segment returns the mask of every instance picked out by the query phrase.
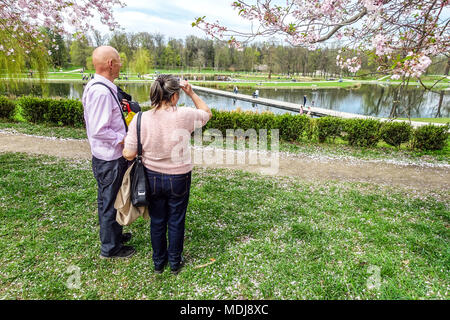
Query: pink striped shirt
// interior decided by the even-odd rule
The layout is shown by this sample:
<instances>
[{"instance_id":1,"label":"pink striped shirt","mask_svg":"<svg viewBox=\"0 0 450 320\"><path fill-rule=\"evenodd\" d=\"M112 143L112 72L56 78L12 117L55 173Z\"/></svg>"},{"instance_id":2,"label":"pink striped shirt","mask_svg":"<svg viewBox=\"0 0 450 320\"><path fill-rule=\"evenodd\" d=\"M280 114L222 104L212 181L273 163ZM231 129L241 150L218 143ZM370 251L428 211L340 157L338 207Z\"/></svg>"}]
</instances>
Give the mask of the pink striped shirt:
<instances>
[{"instance_id":1,"label":"pink striped shirt","mask_svg":"<svg viewBox=\"0 0 450 320\"><path fill-rule=\"evenodd\" d=\"M191 161L190 150L190 140L192 132L197 128L204 126L209 121L209 114L203 110L186 107L176 107L165 110L161 109L155 112L155 109L143 113L141 123L141 142L143 146L143 162L145 167L153 171L168 174L183 174L192 171L193 166ZM125 142L125 149L132 151L137 152L137 134L136 130L137 118L137 114L133 119L129 126L129 130Z\"/></svg>"}]
</instances>

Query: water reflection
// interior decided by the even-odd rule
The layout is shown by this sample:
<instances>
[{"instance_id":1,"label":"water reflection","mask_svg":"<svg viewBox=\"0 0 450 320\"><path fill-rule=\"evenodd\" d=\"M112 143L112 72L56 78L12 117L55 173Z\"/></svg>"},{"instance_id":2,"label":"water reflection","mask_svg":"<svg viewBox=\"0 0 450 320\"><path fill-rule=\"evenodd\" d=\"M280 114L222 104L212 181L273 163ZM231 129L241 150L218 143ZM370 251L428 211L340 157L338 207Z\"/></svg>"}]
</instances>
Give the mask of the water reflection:
<instances>
[{"instance_id":1,"label":"water reflection","mask_svg":"<svg viewBox=\"0 0 450 320\"><path fill-rule=\"evenodd\" d=\"M304 95L307 99L307 106L313 104L317 107L334 110L380 117L387 117L392 114L402 117L436 117L440 96L440 92L424 92L421 88L411 87L396 95L394 86L362 85L360 88L318 89L314 90L308 89L259 89L260 98L266 98L294 103L299 105L303 104ZM83 83L47 83L43 87L38 83L19 83L14 87L7 84L0 84L0 94L30 95L55 97L55 96L81 99L83 88ZM205 100L210 107L222 110L232 110L239 108L243 110L264 111L271 111L275 113L287 113L288 111L242 101L200 92L198 94ZM121 87L132 95L134 100L143 103L149 103L150 83L146 84L124 84ZM443 117L450 117L450 90L443 92L442 106L440 112ZM192 101L182 93L179 103L192 105ZM241 93L251 95L254 90L240 90Z\"/></svg>"}]
</instances>

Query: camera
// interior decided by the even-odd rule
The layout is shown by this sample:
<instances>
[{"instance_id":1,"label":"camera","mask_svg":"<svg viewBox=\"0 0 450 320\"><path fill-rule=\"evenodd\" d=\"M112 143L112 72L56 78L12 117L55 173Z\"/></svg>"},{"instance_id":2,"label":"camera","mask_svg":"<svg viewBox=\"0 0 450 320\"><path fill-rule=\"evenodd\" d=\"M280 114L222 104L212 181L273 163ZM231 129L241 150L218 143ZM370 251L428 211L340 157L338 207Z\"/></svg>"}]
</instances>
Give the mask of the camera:
<instances>
[{"instance_id":1,"label":"camera","mask_svg":"<svg viewBox=\"0 0 450 320\"><path fill-rule=\"evenodd\" d=\"M129 101L129 106L132 112L137 113L141 111L141 108L138 102L133 101Z\"/></svg>"},{"instance_id":2,"label":"camera","mask_svg":"<svg viewBox=\"0 0 450 320\"><path fill-rule=\"evenodd\" d=\"M180 78L179 80L178 78L179 86L181 87L185 87L187 83L187 81Z\"/></svg>"}]
</instances>

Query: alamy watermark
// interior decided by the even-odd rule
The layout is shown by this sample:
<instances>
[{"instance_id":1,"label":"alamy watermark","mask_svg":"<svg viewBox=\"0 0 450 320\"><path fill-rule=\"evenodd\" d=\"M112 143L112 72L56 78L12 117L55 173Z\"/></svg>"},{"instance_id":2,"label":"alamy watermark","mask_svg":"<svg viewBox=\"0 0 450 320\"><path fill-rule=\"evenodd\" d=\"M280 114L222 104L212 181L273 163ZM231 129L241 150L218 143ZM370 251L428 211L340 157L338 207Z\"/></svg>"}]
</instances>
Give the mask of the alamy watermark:
<instances>
[{"instance_id":1,"label":"alamy watermark","mask_svg":"<svg viewBox=\"0 0 450 320\"><path fill-rule=\"evenodd\" d=\"M66 282L66 284L67 288L72 289L80 289L81 287L81 268L77 266L73 265L70 265L66 271L66 273L69 273L70 275Z\"/></svg>"},{"instance_id":2,"label":"alamy watermark","mask_svg":"<svg viewBox=\"0 0 450 320\"><path fill-rule=\"evenodd\" d=\"M279 152L279 129L274 129L270 130L264 129L257 130L249 129L245 131L241 129L227 129L225 135L219 129L208 129L203 132L198 124L194 133L193 147L191 144L191 134L188 130L180 129L173 131L171 138L172 142L178 142L172 150L171 158L173 163L182 164L191 162L195 165L240 165L259 166L260 173L268 175L274 175L278 174L280 165ZM203 147L206 142L208 147Z\"/></svg>"},{"instance_id":3,"label":"alamy watermark","mask_svg":"<svg viewBox=\"0 0 450 320\"><path fill-rule=\"evenodd\" d=\"M377 266L369 266L367 273L371 275L370 276L367 280L366 284L368 289L371 290L379 290L381 286L381 268Z\"/></svg>"}]
</instances>

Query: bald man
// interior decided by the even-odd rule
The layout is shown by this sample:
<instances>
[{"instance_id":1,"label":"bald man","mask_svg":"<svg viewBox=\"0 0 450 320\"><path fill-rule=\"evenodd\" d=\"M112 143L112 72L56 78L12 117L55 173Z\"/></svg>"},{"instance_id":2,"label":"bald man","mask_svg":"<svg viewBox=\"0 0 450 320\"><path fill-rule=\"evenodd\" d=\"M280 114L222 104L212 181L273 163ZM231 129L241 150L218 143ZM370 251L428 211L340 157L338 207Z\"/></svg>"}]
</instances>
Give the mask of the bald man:
<instances>
[{"instance_id":1,"label":"bald man","mask_svg":"<svg viewBox=\"0 0 450 320\"><path fill-rule=\"evenodd\" d=\"M96 72L93 79L87 83L82 98L87 134L91 148L93 173L98 185L98 212L100 228L101 251L100 258L110 259L115 258L130 258L135 252L135 248L123 245L131 239L131 233L123 234L123 228L116 221L116 211L114 207L115 200L123 179L124 174L127 169L127 161L122 157L123 145L127 129L121 106L117 96L117 88L113 81L119 77L121 65L120 56L116 49L108 46L101 46L94 50L92 58Z\"/></svg>"}]
</instances>

